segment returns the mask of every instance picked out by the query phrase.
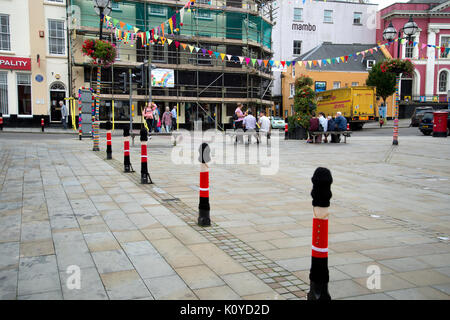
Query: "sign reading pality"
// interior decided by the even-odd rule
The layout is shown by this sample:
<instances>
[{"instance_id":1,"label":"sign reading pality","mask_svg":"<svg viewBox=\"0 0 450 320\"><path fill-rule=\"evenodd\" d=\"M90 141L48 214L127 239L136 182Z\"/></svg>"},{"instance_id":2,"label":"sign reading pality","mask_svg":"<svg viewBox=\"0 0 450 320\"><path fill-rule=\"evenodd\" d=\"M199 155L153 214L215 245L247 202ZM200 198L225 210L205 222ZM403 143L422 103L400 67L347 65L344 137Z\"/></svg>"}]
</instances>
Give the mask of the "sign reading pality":
<instances>
[{"instance_id":1,"label":"sign reading pality","mask_svg":"<svg viewBox=\"0 0 450 320\"><path fill-rule=\"evenodd\" d=\"M31 59L29 58L14 57L0 56L0 69L4 69L23 70L31 70Z\"/></svg>"},{"instance_id":2,"label":"sign reading pality","mask_svg":"<svg viewBox=\"0 0 450 320\"><path fill-rule=\"evenodd\" d=\"M309 23L305 24L307 23L302 24L300 23L293 23L292 26L292 30L307 31L316 31L316 25L312 25Z\"/></svg>"}]
</instances>

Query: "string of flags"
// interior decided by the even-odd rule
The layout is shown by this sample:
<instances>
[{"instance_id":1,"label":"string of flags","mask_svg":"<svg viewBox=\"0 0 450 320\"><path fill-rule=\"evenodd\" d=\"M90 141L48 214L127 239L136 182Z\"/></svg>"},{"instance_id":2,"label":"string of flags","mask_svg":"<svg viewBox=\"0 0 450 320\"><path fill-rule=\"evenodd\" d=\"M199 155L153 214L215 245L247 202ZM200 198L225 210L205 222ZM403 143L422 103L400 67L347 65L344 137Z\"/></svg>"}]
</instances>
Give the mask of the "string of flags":
<instances>
[{"instance_id":1,"label":"string of flags","mask_svg":"<svg viewBox=\"0 0 450 320\"><path fill-rule=\"evenodd\" d=\"M147 31L142 31L138 28L109 16L105 16L105 21L106 27L112 30L119 41L132 46L139 40L144 47L158 43L164 45L166 41L170 47L173 43L177 49L181 46L184 50L188 50L192 53L197 53L201 52L204 56L208 55L224 61L232 61L232 62L255 66L257 64L266 67L270 66L283 67L295 66L296 63L301 63L305 66L314 67L321 67L332 64L347 63L349 59L353 57L355 61L361 56L364 57L369 54L372 54L382 48L387 47L400 40L401 44L407 43L407 39L396 39L373 47L365 50L342 56L324 59L308 60L294 60L290 61L280 60L271 60L259 59L242 56L237 56L213 51L174 40L166 37L166 35L174 35L179 32L183 25L183 21L185 11L190 12L194 10L195 0L190 0L179 10L171 17L160 25ZM442 53L449 54L450 48L416 42L412 42L414 48L420 44L422 50L427 47L438 49Z\"/></svg>"}]
</instances>

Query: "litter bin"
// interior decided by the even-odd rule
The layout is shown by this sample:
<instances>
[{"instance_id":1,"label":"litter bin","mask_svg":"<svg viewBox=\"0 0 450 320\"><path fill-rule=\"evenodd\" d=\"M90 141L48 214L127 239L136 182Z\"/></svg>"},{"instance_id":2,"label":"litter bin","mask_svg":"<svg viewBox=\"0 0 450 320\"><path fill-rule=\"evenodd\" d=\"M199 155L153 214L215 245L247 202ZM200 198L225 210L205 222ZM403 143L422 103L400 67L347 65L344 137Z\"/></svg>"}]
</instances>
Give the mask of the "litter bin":
<instances>
[{"instance_id":1,"label":"litter bin","mask_svg":"<svg viewBox=\"0 0 450 320\"><path fill-rule=\"evenodd\" d=\"M433 137L447 137L447 121L448 113L446 112L434 112L433 115Z\"/></svg>"}]
</instances>

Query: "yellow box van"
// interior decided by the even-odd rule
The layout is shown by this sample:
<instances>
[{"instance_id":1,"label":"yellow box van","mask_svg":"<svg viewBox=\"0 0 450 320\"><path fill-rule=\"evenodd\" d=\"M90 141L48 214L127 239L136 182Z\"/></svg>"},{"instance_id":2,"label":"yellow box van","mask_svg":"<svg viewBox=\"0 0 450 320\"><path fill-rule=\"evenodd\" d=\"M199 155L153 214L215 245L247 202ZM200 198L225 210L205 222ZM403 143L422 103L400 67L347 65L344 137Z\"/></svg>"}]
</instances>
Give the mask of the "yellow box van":
<instances>
[{"instance_id":1,"label":"yellow box van","mask_svg":"<svg viewBox=\"0 0 450 320\"><path fill-rule=\"evenodd\" d=\"M335 116L338 111L340 111L350 124L351 130L361 129L364 123L368 122L375 121L377 101L376 100L376 91L375 87L363 86L350 87L330 90L317 93L317 108L316 113L322 112L327 116Z\"/></svg>"}]
</instances>

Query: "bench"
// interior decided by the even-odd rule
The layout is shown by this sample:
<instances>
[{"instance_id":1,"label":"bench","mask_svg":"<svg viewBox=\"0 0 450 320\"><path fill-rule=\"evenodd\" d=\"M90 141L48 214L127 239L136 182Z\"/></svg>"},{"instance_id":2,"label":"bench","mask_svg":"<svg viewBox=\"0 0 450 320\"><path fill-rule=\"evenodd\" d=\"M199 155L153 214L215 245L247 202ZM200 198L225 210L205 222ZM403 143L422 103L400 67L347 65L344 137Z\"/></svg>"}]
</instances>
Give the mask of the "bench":
<instances>
[{"instance_id":1,"label":"bench","mask_svg":"<svg viewBox=\"0 0 450 320\"><path fill-rule=\"evenodd\" d=\"M344 143L346 143L346 141L347 137L351 137L351 135L352 131L332 131L322 132L316 131L314 132L309 132L310 136L311 134L312 143L315 143L315 137L319 135L322 135L327 134L331 136L331 134L339 134L344 136Z\"/></svg>"}]
</instances>

